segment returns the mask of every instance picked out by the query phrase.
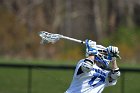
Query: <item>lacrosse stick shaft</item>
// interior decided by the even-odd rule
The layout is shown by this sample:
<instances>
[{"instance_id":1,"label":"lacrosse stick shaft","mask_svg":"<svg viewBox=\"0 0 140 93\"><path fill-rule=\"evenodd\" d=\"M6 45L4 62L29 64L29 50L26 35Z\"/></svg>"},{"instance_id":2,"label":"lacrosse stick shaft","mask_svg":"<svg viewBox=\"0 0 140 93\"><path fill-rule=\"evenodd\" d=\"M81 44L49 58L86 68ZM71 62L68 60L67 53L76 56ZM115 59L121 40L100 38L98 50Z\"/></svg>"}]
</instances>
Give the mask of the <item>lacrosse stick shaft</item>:
<instances>
[{"instance_id":1,"label":"lacrosse stick shaft","mask_svg":"<svg viewBox=\"0 0 140 93\"><path fill-rule=\"evenodd\" d=\"M85 44L85 41L80 40L73 38L61 35L61 38L69 40L80 43ZM121 59L120 55L117 54L116 57ZM97 44L97 46L98 46L98 45Z\"/></svg>"},{"instance_id":2,"label":"lacrosse stick shaft","mask_svg":"<svg viewBox=\"0 0 140 93\"><path fill-rule=\"evenodd\" d=\"M61 38L69 40L80 43L85 44L85 42L84 41L73 38L65 36L62 35Z\"/></svg>"}]
</instances>

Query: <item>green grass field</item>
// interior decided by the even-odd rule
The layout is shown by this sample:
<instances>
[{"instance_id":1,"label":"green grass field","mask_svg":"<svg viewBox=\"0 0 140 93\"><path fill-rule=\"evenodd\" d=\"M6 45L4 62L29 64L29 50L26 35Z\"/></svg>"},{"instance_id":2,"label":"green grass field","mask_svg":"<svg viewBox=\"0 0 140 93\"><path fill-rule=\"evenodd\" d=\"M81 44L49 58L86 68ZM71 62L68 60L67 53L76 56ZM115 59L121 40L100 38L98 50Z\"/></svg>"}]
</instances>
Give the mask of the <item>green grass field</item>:
<instances>
[{"instance_id":1,"label":"green grass field","mask_svg":"<svg viewBox=\"0 0 140 93\"><path fill-rule=\"evenodd\" d=\"M32 93L64 93L64 92L68 87L72 79L73 74L73 70L55 70L37 69L32 69L32 90L31 88ZM17 69L19 68L6 68L0 67L0 93L27 93L28 79L28 70L23 68ZM125 73L125 78L126 76L124 83L125 81L124 93L139 93L140 89L139 85L140 81L140 74L138 73ZM103 93L121 93L121 89L122 87L121 83L122 77L118 80L118 82L116 86L109 87L105 89ZM124 73L121 74L124 75Z\"/></svg>"},{"instance_id":2,"label":"green grass field","mask_svg":"<svg viewBox=\"0 0 140 93\"><path fill-rule=\"evenodd\" d=\"M33 69L32 72L32 93L63 93L69 85L70 82L72 78L73 71L69 70L64 71L62 70L54 70L38 69ZM27 69L22 69L8 68L0 68L0 93L27 93L28 78Z\"/></svg>"}]
</instances>

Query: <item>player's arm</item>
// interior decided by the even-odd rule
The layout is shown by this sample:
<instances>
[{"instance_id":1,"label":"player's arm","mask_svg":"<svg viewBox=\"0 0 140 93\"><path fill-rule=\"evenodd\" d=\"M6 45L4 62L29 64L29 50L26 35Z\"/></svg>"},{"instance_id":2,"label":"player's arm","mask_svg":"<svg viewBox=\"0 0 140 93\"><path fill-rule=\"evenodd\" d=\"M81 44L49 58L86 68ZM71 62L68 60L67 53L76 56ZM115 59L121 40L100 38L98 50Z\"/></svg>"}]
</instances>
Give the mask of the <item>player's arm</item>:
<instances>
[{"instance_id":1,"label":"player's arm","mask_svg":"<svg viewBox=\"0 0 140 93\"><path fill-rule=\"evenodd\" d=\"M111 81L116 80L120 77L120 73L119 68L117 64L116 60L113 60L112 65L112 70L110 72L108 76L109 80L109 82L113 82Z\"/></svg>"},{"instance_id":2,"label":"player's arm","mask_svg":"<svg viewBox=\"0 0 140 93\"><path fill-rule=\"evenodd\" d=\"M109 72L108 77L108 81L110 84L111 85L115 85L117 81L117 80L120 76L120 73L119 68L117 64L115 54L118 54L119 53L118 48L113 46L109 46L108 49L109 53L112 53L112 63L111 61L112 65L111 68L113 69Z\"/></svg>"}]
</instances>

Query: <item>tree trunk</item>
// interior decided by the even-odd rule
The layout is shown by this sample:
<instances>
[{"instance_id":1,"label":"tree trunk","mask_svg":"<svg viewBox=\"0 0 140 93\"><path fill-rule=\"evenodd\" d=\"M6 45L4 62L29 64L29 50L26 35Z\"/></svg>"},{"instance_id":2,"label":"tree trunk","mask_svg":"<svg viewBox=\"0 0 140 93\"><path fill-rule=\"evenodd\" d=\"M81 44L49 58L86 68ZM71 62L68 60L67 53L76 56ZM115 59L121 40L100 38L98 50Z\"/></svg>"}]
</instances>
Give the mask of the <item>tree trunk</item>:
<instances>
[{"instance_id":1,"label":"tree trunk","mask_svg":"<svg viewBox=\"0 0 140 93\"><path fill-rule=\"evenodd\" d=\"M101 16L100 7L99 0L93 0L94 6L93 4L93 9L95 20L95 25L96 29L95 27L96 34L97 42L102 42L100 41L104 38L104 34L101 32L103 32L102 27L102 21Z\"/></svg>"}]
</instances>

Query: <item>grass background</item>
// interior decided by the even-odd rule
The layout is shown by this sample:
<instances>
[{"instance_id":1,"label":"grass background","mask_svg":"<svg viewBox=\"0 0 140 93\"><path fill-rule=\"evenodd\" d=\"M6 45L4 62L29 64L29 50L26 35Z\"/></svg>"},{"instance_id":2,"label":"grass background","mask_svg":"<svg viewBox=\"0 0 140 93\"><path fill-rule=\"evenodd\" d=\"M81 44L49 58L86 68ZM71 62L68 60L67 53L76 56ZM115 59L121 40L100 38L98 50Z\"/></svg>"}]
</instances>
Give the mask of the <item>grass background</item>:
<instances>
[{"instance_id":1,"label":"grass background","mask_svg":"<svg viewBox=\"0 0 140 93\"><path fill-rule=\"evenodd\" d=\"M73 76L74 70L56 70L38 69L32 69L32 84L31 82L32 90L31 88L32 93L64 93L64 91L68 88ZM21 69L15 68L6 68L0 67L0 93L27 93L28 79L28 70L24 68L19 68ZM139 87L140 79L140 74L138 73L125 73L125 81L124 93L138 93L139 90L140 92L140 85ZM9 63L23 64L42 64L47 65L45 64L59 65L63 65L67 64L69 65L73 65L77 64L73 62L74 63L59 61L46 61L44 64L44 61L39 61L37 60L33 61L29 60L31 61L24 60L20 61L16 59L17 60L3 60L3 58L0 62L0 63L5 62L8 64ZM103 93L121 93L122 84L121 83L122 77L120 77L116 86L108 87L105 89ZM121 64L122 67L134 67L134 65L126 65L126 66ZM139 67L138 64L137 67ZM124 75L124 73L121 74Z\"/></svg>"}]
</instances>

